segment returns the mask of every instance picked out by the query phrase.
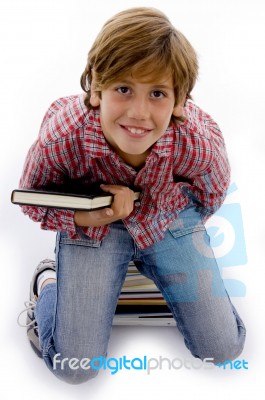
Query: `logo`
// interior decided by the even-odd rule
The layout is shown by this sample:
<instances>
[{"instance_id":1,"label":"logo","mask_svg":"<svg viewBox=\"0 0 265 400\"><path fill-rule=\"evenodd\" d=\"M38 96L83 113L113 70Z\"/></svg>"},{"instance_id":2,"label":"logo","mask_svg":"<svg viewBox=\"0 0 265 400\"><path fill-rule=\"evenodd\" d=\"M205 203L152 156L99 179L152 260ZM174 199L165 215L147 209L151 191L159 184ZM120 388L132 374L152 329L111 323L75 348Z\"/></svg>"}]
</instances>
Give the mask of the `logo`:
<instances>
[{"instance_id":1,"label":"logo","mask_svg":"<svg viewBox=\"0 0 265 400\"><path fill-rule=\"evenodd\" d=\"M122 370L134 370L143 371L149 375L152 371L165 369L172 370L189 369L187 370L196 369L212 369L218 367L224 370L233 369L237 370L242 369L248 369L248 362L245 360L227 360L222 363L213 364L214 358L205 358L202 360L198 358L186 359L177 358L171 359L162 356L149 358L145 355L141 357L127 358L127 356L106 358L102 356L90 359L91 358L84 358L80 359L76 358L60 358L61 354L57 353L53 358L53 370L59 369L63 370L67 368L74 370L81 369L85 371L89 369L100 370L109 370L112 376Z\"/></svg>"},{"instance_id":2,"label":"logo","mask_svg":"<svg viewBox=\"0 0 265 400\"><path fill-rule=\"evenodd\" d=\"M242 214L240 204L231 202L231 199L237 190L237 186L234 182L228 190L226 202L221 207L206 223L206 227L208 234L210 237L211 246L214 252L218 265L220 269L229 267L233 267L246 264L247 262L247 257ZM244 297L246 293L246 287L242 281L231 279L223 279L226 288L231 296L236 297Z\"/></svg>"}]
</instances>

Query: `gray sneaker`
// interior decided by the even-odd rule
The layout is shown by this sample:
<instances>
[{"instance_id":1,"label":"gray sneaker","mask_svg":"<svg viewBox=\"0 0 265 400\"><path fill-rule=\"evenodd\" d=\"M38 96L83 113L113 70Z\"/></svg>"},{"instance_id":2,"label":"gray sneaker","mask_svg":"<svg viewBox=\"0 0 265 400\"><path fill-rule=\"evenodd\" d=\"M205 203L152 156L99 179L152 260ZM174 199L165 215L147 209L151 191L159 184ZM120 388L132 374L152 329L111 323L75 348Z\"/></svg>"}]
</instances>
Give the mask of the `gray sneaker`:
<instances>
[{"instance_id":1,"label":"gray sneaker","mask_svg":"<svg viewBox=\"0 0 265 400\"><path fill-rule=\"evenodd\" d=\"M38 357L42 358L42 352L40 346L38 332L38 327L36 322L34 313L38 296L37 289L37 279L40 273L41 273L45 270L50 269L55 271L55 261L48 259L44 259L46 260L41 261L35 270L32 279L30 286L30 299L24 303L26 308L20 313L17 319L18 325L22 327L27 327L27 335L31 346L34 351ZM21 315L26 312L27 312L26 324L21 324L20 319Z\"/></svg>"}]
</instances>

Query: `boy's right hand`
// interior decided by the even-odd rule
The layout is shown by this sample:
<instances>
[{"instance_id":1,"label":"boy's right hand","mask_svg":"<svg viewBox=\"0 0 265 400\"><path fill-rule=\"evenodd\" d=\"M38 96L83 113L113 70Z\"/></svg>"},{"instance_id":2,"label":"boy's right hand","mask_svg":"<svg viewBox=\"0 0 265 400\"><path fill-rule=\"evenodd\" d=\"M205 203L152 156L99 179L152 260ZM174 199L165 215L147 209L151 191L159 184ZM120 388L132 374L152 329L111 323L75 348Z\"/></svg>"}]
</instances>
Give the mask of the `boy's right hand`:
<instances>
[{"instance_id":1,"label":"boy's right hand","mask_svg":"<svg viewBox=\"0 0 265 400\"><path fill-rule=\"evenodd\" d=\"M114 195L114 199L111 207L104 208L99 210L91 211L76 211L74 217L75 224L78 226L87 227L97 227L106 225L116 221L122 219L126 218L132 211L134 207L134 192L126 186L116 185L101 185L101 188L105 191L110 193Z\"/></svg>"}]
</instances>

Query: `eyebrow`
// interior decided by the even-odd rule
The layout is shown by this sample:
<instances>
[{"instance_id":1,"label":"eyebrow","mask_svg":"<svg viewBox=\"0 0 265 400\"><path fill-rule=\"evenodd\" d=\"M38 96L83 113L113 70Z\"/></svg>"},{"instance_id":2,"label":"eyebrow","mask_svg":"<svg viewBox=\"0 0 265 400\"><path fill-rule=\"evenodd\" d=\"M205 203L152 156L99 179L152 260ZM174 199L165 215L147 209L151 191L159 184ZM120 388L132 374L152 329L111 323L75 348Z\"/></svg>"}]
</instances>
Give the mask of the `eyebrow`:
<instances>
[{"instance_id":1,"label":"eyebrow","mask_svg":"<svg viewBox=\"0 0 265 400\"><path fill-rule=\"evenodd\" d=\"M161 89L174 90L173 85L172 87L164 84L162 83L152 83L146 82L146 84L150 84L150 86L154 87L152 88ZM134 85L134 82L131 81L127 79L121 79L117 82L122 83L126 84L130 85Z\"/></svg>"},{"instance_id":2,"label":"eyebrow","mask_svg":"<svg viewBox=\"0 0 265 400\"><path fill-rule=\"evenodd\" d=\"M164 89L173 90L173 87L167 85L161 84L156 84L158 85L153 85L153 87L161 89Z\"/></svg>"}]
</instances>

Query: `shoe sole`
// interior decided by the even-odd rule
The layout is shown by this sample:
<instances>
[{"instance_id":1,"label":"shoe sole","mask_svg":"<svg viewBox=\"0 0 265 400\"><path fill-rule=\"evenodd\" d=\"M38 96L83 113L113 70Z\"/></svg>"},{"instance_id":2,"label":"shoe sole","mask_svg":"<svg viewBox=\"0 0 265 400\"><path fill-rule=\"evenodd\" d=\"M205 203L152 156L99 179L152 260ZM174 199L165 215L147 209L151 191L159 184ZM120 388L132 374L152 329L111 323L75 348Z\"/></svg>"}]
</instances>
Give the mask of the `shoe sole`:
<instances>
[{"instance_id":1,"label":"shoe sole","mask_svg":"<svg viewBox=\"0 0 265 400\"><path fill-rule=\"evenodd\" d=\"M36 285L37 279L40 273L47 269L50 269L55 271L55 264L53 260L46 259L41 262L37 267L34 272L30 287L30 299L34 298L35 297L36 299ZM31 346L36 355L40 358L43 358L41 349L40 348L39 337L37 332L36 331L37 324L28 327L27 332L27 336ZM34 315L30 315L28 312L27 317L27 323L29 323L33 321L34 317Z\"/></svg>"},{"instance_id":2,"label":"shoe sole","mask_svg":"<svg viewBox=\"0 0 265 400\"><path fill-rule=\"evenodd\" d=\"M27 334L29 342L31 347L35 353L39 358L43 358L42 353L39 347L39 338L35 332L34 331L34 327L29 327L28 331L27 329Z\"/></svg>"}]
</instances>

